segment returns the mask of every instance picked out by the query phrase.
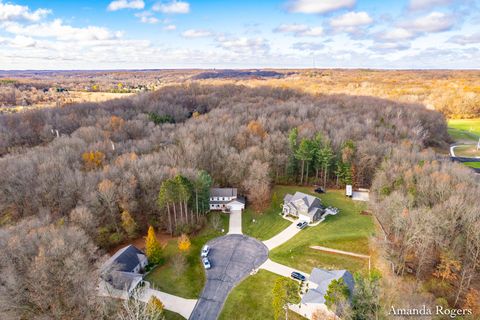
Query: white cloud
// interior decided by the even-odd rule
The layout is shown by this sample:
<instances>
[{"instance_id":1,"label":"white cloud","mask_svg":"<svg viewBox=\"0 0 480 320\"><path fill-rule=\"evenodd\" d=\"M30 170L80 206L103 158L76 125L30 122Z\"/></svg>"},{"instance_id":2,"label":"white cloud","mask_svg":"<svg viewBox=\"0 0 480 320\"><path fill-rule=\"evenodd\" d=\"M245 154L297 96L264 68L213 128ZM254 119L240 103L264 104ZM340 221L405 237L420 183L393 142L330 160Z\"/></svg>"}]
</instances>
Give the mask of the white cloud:
<instances>
[{"instance_id":1,"label":"white cloud","mask_svg":"<svg viewBox=\"0 0 480 320\"><path fill-rule=\"evenodd\" d=\"M454 20L452 16L441 12L433 12L425 16L420 17L412 21L406 23L405 26L408 29L415 32L440 32L448 30L453 26Z\"/></svg>"},{"instance_id":2,"label":"white cloud","mask_svg":"<svg viewBox=\"0 0 480 320\"><path fill-rule=\"evenodd\" d=\"M362 11L360 12L349 12L335 18L330 21L330 25L335 28L348 28L367 25L372 24L373 20L368 14L367 12Z\"/></svg>"},{"instance_id":3,"label":"white cloud","mask_svg":"<svg viewBox=\"0 0 480 320\"><path fill-rule=\"evenodd\" d=\"M321 27L310 27L306 25L302 24L283 24L272 30L275 32L292 34L297 37L308 36L313 36L311 37L320 36L323 34L323 28Z\"/></svg>"},{"instance_id":4,"label":"white cloud","mask_svg":"<svg viewBox=\"0 0 480 320\"><path fill-rule=\"evenodd\" d=\"M111 11L115 11L123 9L142 9L146 6L143 0L116 0L114 1L113 1L108 5L107 10Z\"/></svg>"},{"instance_id":5,"label":"white cloud","mask_svg":"<svg viewBox=\"0 0 480 320\"><path fill-rule=\"evenodd\" d=\"M316 14L321 13L319 14L338 10L344 8L352 8L355 4L356 0L292 0L287 3L287 7L288 11L296 13Z\"/></svg>"},{"instance_id":6,"label":"white cloud","mask_svg":"<svg viewBox=\"0 0 480 320\"><path fill-rule=\"evenodd\" d=\"M94 26L90 26L79 28L63 24L62 19L55 19L54 21L36 24L24 25L12 22L3 24L4 30L12 34L32 37L45 38L54 38L63 41L85 41L106 40L117 39L122 36L122 32L113 32L106 28Z\"/></svg>"},{"instance_id":7,"label":"white cloud","mask_svg":"<svg viewBox=\"0 0 480 320\"><path fill-rule=\"evenodd\" d=\"M181 35L186 38L197 38L208 37L213 35L210 31L204 30L190 29L185 31L181 33Z\"/></svg>"},{"instance_id":8,"label":"white cloud","mask_svg":"<svg viewBox=\"0 0 480 320\"><path fill-rule=\"evenodd\" d=\"M441 5L445 5L451 3L451 0L410 0L408 8L411 10L420 10L429 9L433 7Z\"/></svg>"},{"instance_id":9,"label":"white cloud","mask_svg":"<svg viewBox=\"0 0 480 320\"><path fill-rule=\"evenodd\" d=\"M217 39L218 47L232 52L237 54L246 55L251 55L259 53L264 54L269 52L270 48L269 44L265 39L261 38L248 38L246 37L234 38L221 37Z\"/></svg>"},{"instance_id":10,"label":"white cloud","mask_svg":"<svg viewBox=\"0 0 480 320\"><path fill-rule=\"evenodd\" d=\"M377 43L370 47L370 49L374 51L387 52L395 52L401 50L405 50L410 48L410 44L406 43L392 42L386 42L384 43Z\"/></svg>"},{"instance_id":11,"label":"white cloud","mask_svg":"<svg viewBox=\"0 0 480 320\"><path fill-rule=\"evenodd\" d=\"M477 33L469 35L457 35L450 38L449 41L450 42L462 45L475 44L480 43L480 32L477 32Z\"/></svg>"},{"instance_id":12,"label":"white cloud","mask_svg":"<svg viewBox=\"0 0 480 320\"><path fill-rule=\"evenodd\" d=\"M23 6L10 3L4 3L0 0L0 22L9 21L30 21L34 22L40 20L46 16L51 13L51 10L40 8L32 12L28 6Z\"/></svg>"},{"instance_id":13,"label":"white cloud","mask_svg":"<svg viewBox=\"0 0 480 320\"><path fill-rule=\"evenodd\" d=\"M174 0L166 3L162 2L155 4L152 8L152 10L164 13L171 14L186 14L190 12L190 4L187 2Z\"/></svg>"},{"instance_id":14,"label":"white cloud","mask_svg":"<svg viewBox=\"0 0 480 320\"><path fill-rule=\"evenodd\" d=\"M413 32L403 28L394 28L394 29L378 34L378 38L388 41L392 41L407 40L412 38L416 35Z\"/></svg>"},{"instance_id":15,"label":"white cloud","mask_svg":"<svg viewBox=\"0 0 480 320\"><path fill-rule=\"evenodd\" d=\"M306 42L297 42L292 45L292 48L297 50L304 51L317 51L322 49L326 46L322 43Z\"/></svg>"},{"instance_id":16,"label":"white cloud","mask_svg":"<svg viewBox=\"0 0 480 320\"><path fill-rule=\"evenodd\" d=\"M177 29L176 25L170 24L168 25L166 25L163 29L167 31L173 31Z\"/></svg>"},{"instance_id":17,"label":"white cloud","mask_svg":"<svg viewBox=\"0 0 480 320\"><path fill-rule=\"evenodd\" d=\"M139 18L142 23L155 24L159 22L160 20L154 16L153 15L151 12L147 11L142 11L144 12L137 13L134 15L138 18Z\"/></svg>"}]
</instances>

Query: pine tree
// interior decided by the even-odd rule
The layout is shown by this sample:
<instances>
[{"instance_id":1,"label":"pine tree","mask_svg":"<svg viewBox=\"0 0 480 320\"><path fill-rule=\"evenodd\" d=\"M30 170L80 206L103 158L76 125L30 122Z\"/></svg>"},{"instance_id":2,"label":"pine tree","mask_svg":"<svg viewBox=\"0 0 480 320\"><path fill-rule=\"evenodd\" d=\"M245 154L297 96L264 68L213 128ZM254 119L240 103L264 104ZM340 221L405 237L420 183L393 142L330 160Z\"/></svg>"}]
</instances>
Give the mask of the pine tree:
<instances>
[{"instance_id":1,"label":"pine tree","mask_svg":"<svg viewBox=\"0 0 480 320\"><path fill-rule=\"evenodd\" d=\"M295 155L298 147L298 141L297 143L298 134L298 130L297 128L293 128L289 133L288 139L289 143L290 152L287 165L287 175L290 177L296 177L298 170L298 165L297 160Z\"/></svg>"},{"instance_id":2,"label":"pine tree","mask_svg":"<svg viewBox=\"0 0 480 320\"><path fill-rule=\"evenodd\" d=\"M154 230L153 226L149 226L148 232L147 234L145 248L146 246L146 254L148 258L150 263L157 264L161 262L162 258L162 249L160 244L157 239Z\"/></svg>"}]
</instances>

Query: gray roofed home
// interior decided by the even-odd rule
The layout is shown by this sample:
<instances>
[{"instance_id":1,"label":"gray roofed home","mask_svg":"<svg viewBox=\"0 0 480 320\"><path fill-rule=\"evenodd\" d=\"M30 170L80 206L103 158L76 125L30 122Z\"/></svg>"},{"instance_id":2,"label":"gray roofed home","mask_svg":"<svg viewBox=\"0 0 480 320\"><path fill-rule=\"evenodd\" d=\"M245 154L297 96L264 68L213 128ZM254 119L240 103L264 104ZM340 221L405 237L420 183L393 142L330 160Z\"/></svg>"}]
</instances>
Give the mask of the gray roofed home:
<instances>
[{"instance_id":1,"label":"gray roofed home","mask_svg":"<svg viewBox=\"0 0 480 320\"><path fill-rule=\"evenodd\" d=\"M210 210L220 210L224 211L231 210L243 210L245 206L245 199L241 197L238 197L237 188L212 188L210 191L210 195L209 204Z\"/></svg>"},{"instance_id":2,"label":"gray roofed home","mask_svg":"<svg viewBox=\"0 0 480 320\"><path fill-rule=\"evenodd\" d=\"M120 290L125 290L130 295L137 286L142 282L144 269L148 263L148 259L144 253L133 245L129 245L119 250L111 257L106 261L102 267L101 278L107 283L115 289Z\"/></svg>"},{"instance_id":3,"label":"gray roofed home","mask_svg":"<svg viewBox=\"0 0 480 320\"><path fill-rule=\"evenodd\" d=\"M297 217L301 220L307 221L308 223L312 223L319 220L325 212L325 210L319 198L300 192L296 192L294 195L286 194L284 198L283 210L282 211L284 215L289 215Z\"/></svg>"},{"instance_id":4,"label":"gray roofed home","mask_svg":"<svg viewBox=\"0 0 480 320\"><path fill-rule=\"evenodd\" d=\"M227 197L232 198L230 197L236 198L237 196L237 188L212 188L210 192L210 197Z\"/></svg>"},{"instance_id":5,"label":"gray roofed home","mask_svg":"<svg viewBox=\"0 0 480 320\"><path fill-rule=\"evenodd\" d=\"M344 282L349 289L350 293L352 293L354 289L354 280L352 274L346 270L329 270L314 268L308 280L308 290L302 297L300 307L297 311L307 318L311 318L313 313L317 310L321 309L325 312L332 313L325 304L325 296L329 286L333 280L343 279Z\"/></svg>"}]
</instances>

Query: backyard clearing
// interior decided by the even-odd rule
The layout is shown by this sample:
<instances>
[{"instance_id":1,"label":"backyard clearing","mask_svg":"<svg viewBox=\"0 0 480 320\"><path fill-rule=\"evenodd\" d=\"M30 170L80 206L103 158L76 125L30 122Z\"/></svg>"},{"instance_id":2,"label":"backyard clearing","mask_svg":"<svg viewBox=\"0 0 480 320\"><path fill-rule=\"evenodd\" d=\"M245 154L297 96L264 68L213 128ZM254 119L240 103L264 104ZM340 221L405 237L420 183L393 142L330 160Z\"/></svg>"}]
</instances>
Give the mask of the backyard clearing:
<instances>
[{"instance_id":1,"label":"backyard clearing","mask_svg":"<svg viewBox=\"0 0 480 320\"><path fill-rule=\"evenodd\" d=\"M462 142L466 143L471 142L477 142L480 137L480 118L475 119L452 119L448 121L448 132L453 139L458 142Z\"/></svg>"},{"instance_id":2,"label":"backyard clearing","mask_svg":"<svg viewBox=\"0 0 480 320\"><path fill-rule=\"evenodd\" d=\"M300 270L304 272L310 272L312 268L317 267L336 269L346 269L352 272L368 268L368 261L360 258L335 254L311 249L310 246L321 246L344 251L353 252L360 254L369 255L369 237L373 235L374 231L373 217L360 214L366 207L366 203L353 201L344 195L344 190L329 190L326 194L317 195L324 205L340 208L340 213L334 216L329 216L317 226L307 228L282 245L273 249L270 253L270 259L274 261ZM295 187L294 190L313 194L309 188Z\"/></svg>"}]
</instances>

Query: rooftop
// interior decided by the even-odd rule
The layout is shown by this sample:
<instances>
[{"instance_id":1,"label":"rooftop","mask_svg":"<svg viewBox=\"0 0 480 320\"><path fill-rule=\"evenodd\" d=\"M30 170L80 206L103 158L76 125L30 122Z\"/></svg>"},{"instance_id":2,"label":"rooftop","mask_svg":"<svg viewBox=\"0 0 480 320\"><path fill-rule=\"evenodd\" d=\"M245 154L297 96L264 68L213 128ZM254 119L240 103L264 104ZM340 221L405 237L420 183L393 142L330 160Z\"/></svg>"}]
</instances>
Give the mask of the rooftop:
<instances>
[{"instance_id":1,"label":"rooftop","mask_svg":"<svg viewBox=\"0 0 480 320\"><path fill-rule=\"evenodd\" d=\"M210 196L213 197L237 197L237 188L212 188L210 191Z\"/></svg>"},{"instance_id":2,"label":"rooftop","mask_svg":"<svg viewBox=\"0 0 480 320\"><path fill-rule=\"evenodd\" d=\"M311 273L308 281L317 285L317 287L309 289L307 293L302 297L302 304L311 303L317 303L321 304L326 302L324 297L327 291L330 284L333 280L343 279L346 284L352 293L354 285L353 275L346 270L329 270L314 268Z\"/></svg>"},{"instance_id":3,"label":"rooftop","mask_svg":"<svg viewBox=\"0 0 480 320\"><path fill-rule=\"evenodd\" d=\"M140 250L133 245L129 245L119 250L111 257L105 263L103 267L104 270L108 268L112 268L117 271L128 272L132 272L136 266L140 263L140 256L146 255Z\"/></svg>"}]
</instances>

